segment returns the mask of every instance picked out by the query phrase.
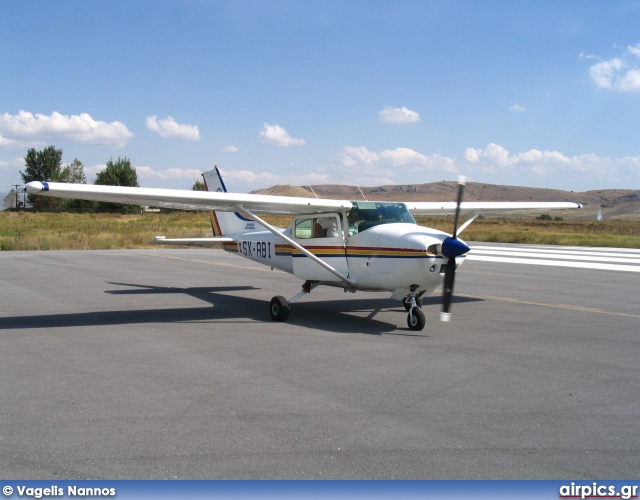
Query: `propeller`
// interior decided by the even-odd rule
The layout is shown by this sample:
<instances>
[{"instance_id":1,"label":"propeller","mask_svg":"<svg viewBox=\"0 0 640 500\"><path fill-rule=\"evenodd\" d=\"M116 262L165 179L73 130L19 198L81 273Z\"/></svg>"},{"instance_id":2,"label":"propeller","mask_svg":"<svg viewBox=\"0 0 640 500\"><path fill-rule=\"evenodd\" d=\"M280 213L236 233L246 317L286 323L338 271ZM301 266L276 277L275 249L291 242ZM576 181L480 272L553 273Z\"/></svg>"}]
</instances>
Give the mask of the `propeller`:
<instances>
[{"instance_id":1,"label":"propeller","mask_svg":"<svg viewBox=\"0 0 640 500\"><path fill-rule=\"evenodd\" d=\"M450 321L450 308L453 292L456 268L456 257L464 254L471 249L457 237L460 212L465 184L465 178L461 175L458 180L458 194L453 231L452 236L444 239L442 245L442 255L448 258L445 270L442 310L440 320L446 322Z\"/></svg>"}]
</instances>

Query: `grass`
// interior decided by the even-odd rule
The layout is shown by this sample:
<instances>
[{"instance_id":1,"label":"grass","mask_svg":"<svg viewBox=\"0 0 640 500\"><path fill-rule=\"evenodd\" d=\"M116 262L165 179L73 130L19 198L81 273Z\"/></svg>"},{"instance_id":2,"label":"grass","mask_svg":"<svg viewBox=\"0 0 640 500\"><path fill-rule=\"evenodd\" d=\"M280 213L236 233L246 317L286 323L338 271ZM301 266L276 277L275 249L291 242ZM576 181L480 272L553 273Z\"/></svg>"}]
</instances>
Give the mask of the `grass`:
<instances>
[{"instance_id":1,"label":"grass","mask_svg":"<svg viewBox=\"0 0 640 500\"><path fill-rule=\"evenodd\" d=\"M206 215L182 212L162 214L129 215L113 214L27 213L1 212L0 217L0 250L34 250L81 249L147 248L149 240L158 235L169 235L175 237L199 237L211 235L211 225Z\"/></svg>"},{"instance_id":2,"label":"grass","mask_svg":"<svg viewBox=\"0 0 640 500\"><path fill-rule=\"evenodd\" d=\"M0 250L108 249L127 248L150 248L149 240L158 235L170 237L200 237L211 236L211 225L205 213L179 212L164 214L151 213L142 215L45 213L0 212ZM486 218L474 221L463 233L464 240L475 241L515 243L640 248L640 221L547 221ZM449 232L454 228L452 218L419 218L418 223ZM291 219L286 216L264 216L268 222L281 226L287 226Z\"/></svg>"}]
</instances>

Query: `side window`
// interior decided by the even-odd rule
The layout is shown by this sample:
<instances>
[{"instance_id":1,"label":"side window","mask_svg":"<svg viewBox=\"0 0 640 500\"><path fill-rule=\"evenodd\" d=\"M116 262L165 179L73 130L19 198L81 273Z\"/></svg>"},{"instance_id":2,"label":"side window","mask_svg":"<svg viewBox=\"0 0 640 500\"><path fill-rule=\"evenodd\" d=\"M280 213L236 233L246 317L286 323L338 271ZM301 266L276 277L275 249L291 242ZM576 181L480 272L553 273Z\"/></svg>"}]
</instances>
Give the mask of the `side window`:
<instances>
[{"instance_id":1,"label":"side window","mask_svg":"<svg viewBox=\"0 0 640 500\"><path fill-rule=\"evenodd\" d=\"M295 230L295 237L299 239L308 239L313 237L312 231L313 223L313 219L306 219L302 220L296 221Z\"/></svg>"},{"instance_id":2,"label":"side window","mask_svg":"<svg viewBox=\"0 0 640 500\"><path fill-rule=\"evenodd\" d=\"M317 219L317 223L321 228L321 237L335 237L340 236L340 231L337 217L333 216L329 217L322 217Z\"/></svg>"},{"instance_id":3,"label":"side window","mask_svg":"<svg viewBox=\"0 0 640 500\"><path fill-rule=\"evenodd\" d=\"M297 239L301 239L320 238L340 236L340 227L338 219L336 216L326 216L307 219L301 219L296 221L294 234Z\"/></svg>"}]
</instances>

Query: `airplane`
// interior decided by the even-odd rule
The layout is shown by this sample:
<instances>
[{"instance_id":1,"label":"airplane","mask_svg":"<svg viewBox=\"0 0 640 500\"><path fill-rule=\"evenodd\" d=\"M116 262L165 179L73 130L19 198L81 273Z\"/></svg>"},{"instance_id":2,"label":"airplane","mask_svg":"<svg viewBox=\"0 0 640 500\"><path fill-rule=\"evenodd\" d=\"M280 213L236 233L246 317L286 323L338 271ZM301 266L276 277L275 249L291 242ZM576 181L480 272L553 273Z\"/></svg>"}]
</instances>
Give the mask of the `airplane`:
<instances>
[{"instance_id":1,"label":"airplane","mask_svg":"<svg viewBox=\"0 0 640 500\"><path fill-rule=\"evenodd\" d=\"M457 202L397 202L358 200L354 201L235 193L228 192L217 166L203 174L206 191L91 185L36 181L27 183L23 189L27 194L210 212L213 236L209 238L167 238L159 235L151 241L157 244L211 247L219 244L228 252L291 274L303 281L302 290L290 299L277 295L270 300L269 312L273 321L287 321L291 305L320 285L342 288L346 292L366 291L391 293L392 298L402 301L407 313L407 327L413 331L421 331L427 322L421 309L423 296L432 292L443 283L441 321L449 321L456 270L463 262L470 248L458 235L482 213L545 210L581 209L582 204L570 202L462 202L465 179L459 177ZM413 216L447 214L455 214L453 234L418 225ZM286 228L277 227L265 221L257 213L292 215L292 224ZM472 213L471 217L459 226L461 213Z\"/></svg>"}]
</instances>

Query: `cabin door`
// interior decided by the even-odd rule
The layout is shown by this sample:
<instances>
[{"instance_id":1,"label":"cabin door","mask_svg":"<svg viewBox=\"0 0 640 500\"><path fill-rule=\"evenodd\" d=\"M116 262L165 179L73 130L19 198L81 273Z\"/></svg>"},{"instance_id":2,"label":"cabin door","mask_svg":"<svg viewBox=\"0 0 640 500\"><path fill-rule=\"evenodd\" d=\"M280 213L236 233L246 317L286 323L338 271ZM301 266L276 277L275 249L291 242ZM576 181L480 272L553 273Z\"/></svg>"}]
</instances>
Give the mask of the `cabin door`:
<instances>
[{"instance_id":1,"label":"cabin door","mask_svg":"<svg viewBox=\"0 0 640 500\"><path fill-rule=\"evenodd\" d=\"M292 235L294 240L313 254L344 275L348 277L348 268L346 256L344 231L341 216L337 214L326 214L316 215L300 216L294 220ZM300 279L318 281L338 281L340 279L294 247L292 251L294 275Z\"/></svg>"}]
</instances>

